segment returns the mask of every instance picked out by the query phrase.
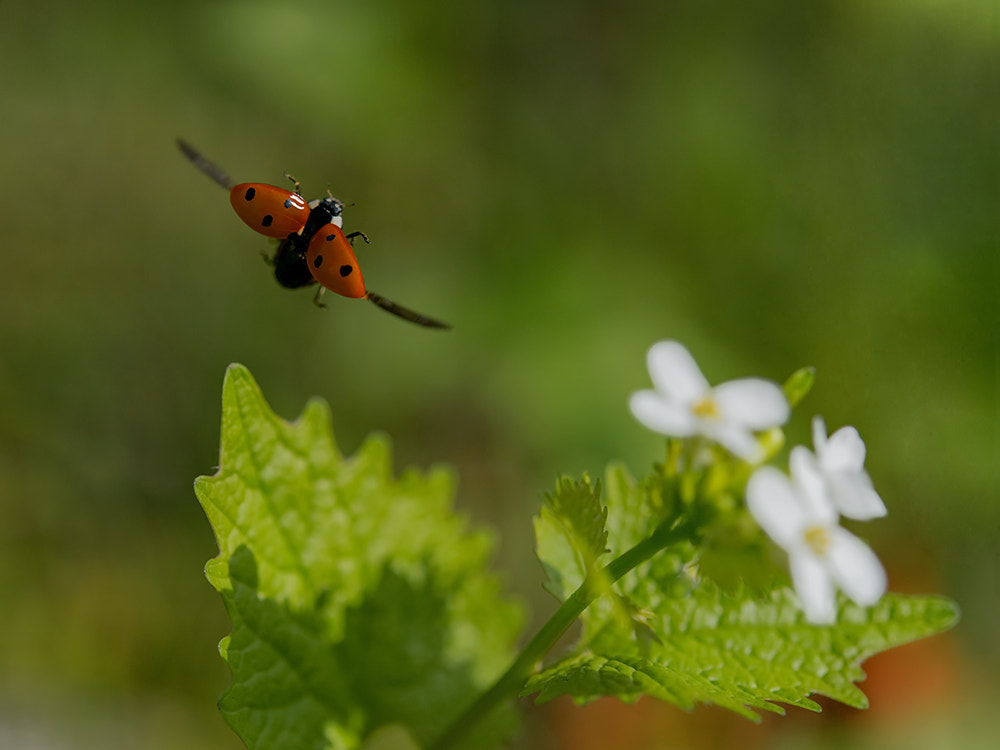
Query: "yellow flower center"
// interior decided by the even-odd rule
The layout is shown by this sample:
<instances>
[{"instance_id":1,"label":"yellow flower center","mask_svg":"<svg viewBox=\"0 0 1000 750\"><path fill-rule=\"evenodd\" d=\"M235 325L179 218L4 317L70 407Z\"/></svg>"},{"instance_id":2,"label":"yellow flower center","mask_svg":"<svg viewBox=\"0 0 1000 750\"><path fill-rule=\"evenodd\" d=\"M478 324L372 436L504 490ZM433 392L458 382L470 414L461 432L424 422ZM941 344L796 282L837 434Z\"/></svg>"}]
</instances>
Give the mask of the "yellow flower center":
<instances>
[{"instance_id":1,"label":"yellow flower center","mask_svg":"<svg viewBox=\"0 0 1000 750\"><path fill-rule=\"evenodd\" d=\"M691 411L697 416L708 419L718 419L720 416L720 411L718 406L714 400L710 397L706 397L695 403Z\"/></svg>"},{"instance_id":2,"label":"yellow flower center","mask_svg":"<svg viewBox=\"0 0 1000 750\"><path fill-rule=\"evenodd\" d=\"M832 541L826 527L815 525L807 528L804 533L805 541L816 555L822 557L825 555Z\"/></svg>"}]
</instances>

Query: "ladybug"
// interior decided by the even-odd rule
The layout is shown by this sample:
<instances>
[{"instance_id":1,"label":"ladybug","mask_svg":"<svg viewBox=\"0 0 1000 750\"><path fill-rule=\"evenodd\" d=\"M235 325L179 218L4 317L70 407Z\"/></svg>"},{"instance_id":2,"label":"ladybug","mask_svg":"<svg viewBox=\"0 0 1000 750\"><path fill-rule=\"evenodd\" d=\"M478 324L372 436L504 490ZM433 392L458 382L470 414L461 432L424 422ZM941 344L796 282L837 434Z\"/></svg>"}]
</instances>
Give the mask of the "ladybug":
<instances>
[{"instance_id":1,"label":"ladybug","mask_svg":"<svg viewBox=\"0 0 1000 750\"><path fill-rule=\"evenodd\" d=\"M307 202L299 192L299 183L289 175L284 176L293 183L293 191L262 183L234 183L226 173L183 140L178 139L177 144L185 156L201 171L230 192L230 203L241 220L256 232L281 241L270 260L276 280L282 287L294 289L320 284L313 302L325 308L319 299L327 289L345 297L369 300L384 310L406 320L428 328L449 329L450 325L403 307L367 289L353 249L353 240L359 236L368 244L369 238L362 232L344 233L342 215L344 204L332 196Z\"/></svg>"}]
</instances>

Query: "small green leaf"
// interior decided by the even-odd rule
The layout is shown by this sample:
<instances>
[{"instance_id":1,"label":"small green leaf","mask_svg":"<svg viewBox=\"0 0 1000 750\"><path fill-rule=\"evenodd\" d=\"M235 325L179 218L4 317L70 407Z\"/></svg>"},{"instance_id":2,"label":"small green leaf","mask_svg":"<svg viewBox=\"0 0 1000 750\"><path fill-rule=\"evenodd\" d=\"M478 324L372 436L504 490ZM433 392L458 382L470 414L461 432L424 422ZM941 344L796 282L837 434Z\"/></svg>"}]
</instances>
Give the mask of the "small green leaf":
<instances>
[{"instance_id":1,"label":"small green leaf","mask_svg":"<svg viewBox=\"0 0 1000 750\"><path fill-rule=\"evenodd\" d=\"M556 491L545 495L540 513L534 521L538 557L542 563L548 579L544 587L561 601L579 587L595 570L598 559L606 553L607 533L605 526L608 511L600 502L601 488L600 481L593 485L587 475L578 483L567 477L557 479Z\"/></svg>"},{"instance_id":2,"label":"small green leaf","mask_svg":"<svg viewBox=\"0 0 1000 750\"><path fill-rule=\"evenodd\" d=\"M639 645L630 631L610 621L603 630L580 642L573 652L529 680L523 695L539 692L538 703L566 694L581 703L609 695L631 702L646 694L690 710L697 702L714 703L755 721L760 717L753 708L783 713L779 702L819 711L810 694L822 694L859 709L867 706L867 697L853 684L865 677L860 663L875 653L946 630L959 619L956 604L944 598L889 595L868 611L842 600L837 624L823 628L806 623L792 591L783 589L762 600L701 586L685 598L663 599L654 610L650 625L660 638Z\"/></svg>"},{"instance_id":3,"label":"small green leaf","mask_svg":"<svg viewBox=\"0 0 1000 750\"><path fill-rule=\"evenodd\" d=\"M546 588L563 602L587 580L591 589L602 594L580 616L585 634L598 631L610 621L631 629L641 638L650 632L644 613L649 602L679 591L686 592L690 582L683 574L684 565L693 558L694 548L690 543L680 542L630 571L613 587L596 565L597 557L609 551L618 556L638 543L660 522L668 522L684 512L685 507L678 498L678 478L655 474L639 484L622 464L615 463L608 466L603 483L592 484L587 476L578 483L564 477L559 480L556 493L546 496L541 513L535 520L537 553L547 574ZM603 486L607 507L602 507L599 500Z\"/></svg>"},{"instance_id":4,"label":"small green leaf","mask_svg":"<svg viewBox=\"0 0 1000 750\"><path fill-rule=\"evenodd\" d=\"M814 367L809 366L801 368L792 374L786 381L783 386L784 394L793 408L806 396L811 389L815 381L816 371Z\"/></svg>"},{"instance_id":5,"label":"small green leaf","mask_svg":"<svg viewBox=\"0 0 1000 750\"><path fill-rule=\"evenodd\" d=\"M608 545L614 555L620 555L644 539L660 524L670 524L688 512L689 508L680 498L682 478L657 472L640 481L635 480L625 466L619 463L612 463L607 467L605 481L608 510ZM615 590L630 601L633 609L644 610L661 598L688 591L690 580L684 575L684 567L693 560L696 550L691 540L682 540L625 574L615 585ZM581 617L587 633L599 626L611 612L608 600L595 602Z\"/></svg>"},{"instance_id":6,"label":"small green leaf","mask_svg":"<svg viewBox=\"0 0 1000 750\"><path fill-rule=\"evenodd\" d=\"M232 683L219 702L225 719L250 749L357 748L380 727L395 725L421 745L441 733L469 701L507 666L521 619L520 608L501 597L499 583L485 571L493 543L486 533L469 531L452 509L453 475L442 467L424 474L411 470L393 479L387 439L370 437L351 459L340 456L330 432L328 407L319 400L310 401L298 422L289 424L273 414L247 370L237 364L229 368L224 385L221 462L217 475L197 479L195 490L215 533L221 554L205 566L210 583L221 593L234 629L220 644L220 652L233 673ZM467 747L491 747L511 728L509 712L488 723Z\"/></svg>"}]
</instances>

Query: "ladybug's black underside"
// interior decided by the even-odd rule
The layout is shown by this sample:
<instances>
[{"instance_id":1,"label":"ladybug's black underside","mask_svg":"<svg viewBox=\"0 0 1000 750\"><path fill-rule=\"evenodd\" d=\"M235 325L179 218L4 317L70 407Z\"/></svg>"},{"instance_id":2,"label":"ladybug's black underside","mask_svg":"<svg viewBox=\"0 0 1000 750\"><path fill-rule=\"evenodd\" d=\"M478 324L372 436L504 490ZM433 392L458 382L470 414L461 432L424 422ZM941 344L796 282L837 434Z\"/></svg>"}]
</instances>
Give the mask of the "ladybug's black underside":
<instances>
[{"instance_id":1,"label":"ladybug's black underside","mask_svg":"<svg viewBox=\"0 0 1000 750\"><path fill-rule=\"evenodd\" d=\"M302 234L291 234L288 238L282 240L274 254L272 261L276 281L285 288L294 289L310 286L316 282L307 265L305 252L308 246L308 242L302 243Z\"/></svg>"},{"instance_id":2,"label":"ladybug's black underside","mask_svg":"<svg viewBox=\"0 0 1000 750\"><path fill-rule=\"evenodd\" d=\"M312 208L305 226L300 233L291 234L280 243L272 260L275 278L280 285L286 288L295 289L313 285L315 280L307 265L306 252L315 233L341 215L343 205L334 198L325 198Z\"/></svg>"}]
</instances>

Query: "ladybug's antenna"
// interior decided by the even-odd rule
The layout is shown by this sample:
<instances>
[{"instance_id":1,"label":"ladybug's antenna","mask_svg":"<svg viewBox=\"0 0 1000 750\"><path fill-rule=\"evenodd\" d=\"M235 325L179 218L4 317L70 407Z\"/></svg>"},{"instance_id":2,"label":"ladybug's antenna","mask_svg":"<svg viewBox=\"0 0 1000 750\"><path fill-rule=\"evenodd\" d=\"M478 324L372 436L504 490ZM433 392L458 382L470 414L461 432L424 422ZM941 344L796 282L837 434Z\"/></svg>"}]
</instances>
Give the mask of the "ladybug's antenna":
<instances>
[{"instance_id":1,"label":"ladybug's antenna","mask_svg":"<svg viewBox=\"0 0 1000 750\"><path fill-rule=\"evenodd\" d=\"M232 188L235 183L222 169L210 161L184 140L179 138L175 141L183 154L201 171L218 184L228 190Z\"/></svg>"},{"instance_id":2,"label":"ladybug's antenna","mask_svg":"<svg viewBox=\"0 0 1000 750\"><path fill-rule=\"evenodd\" d=\"M399 305L385 298L370 291L366 292L366 298L384 310L401 318L408 321L424 327L438 329L451 330L451 325L421 314Z\"/></svg>"}]
</instances>

